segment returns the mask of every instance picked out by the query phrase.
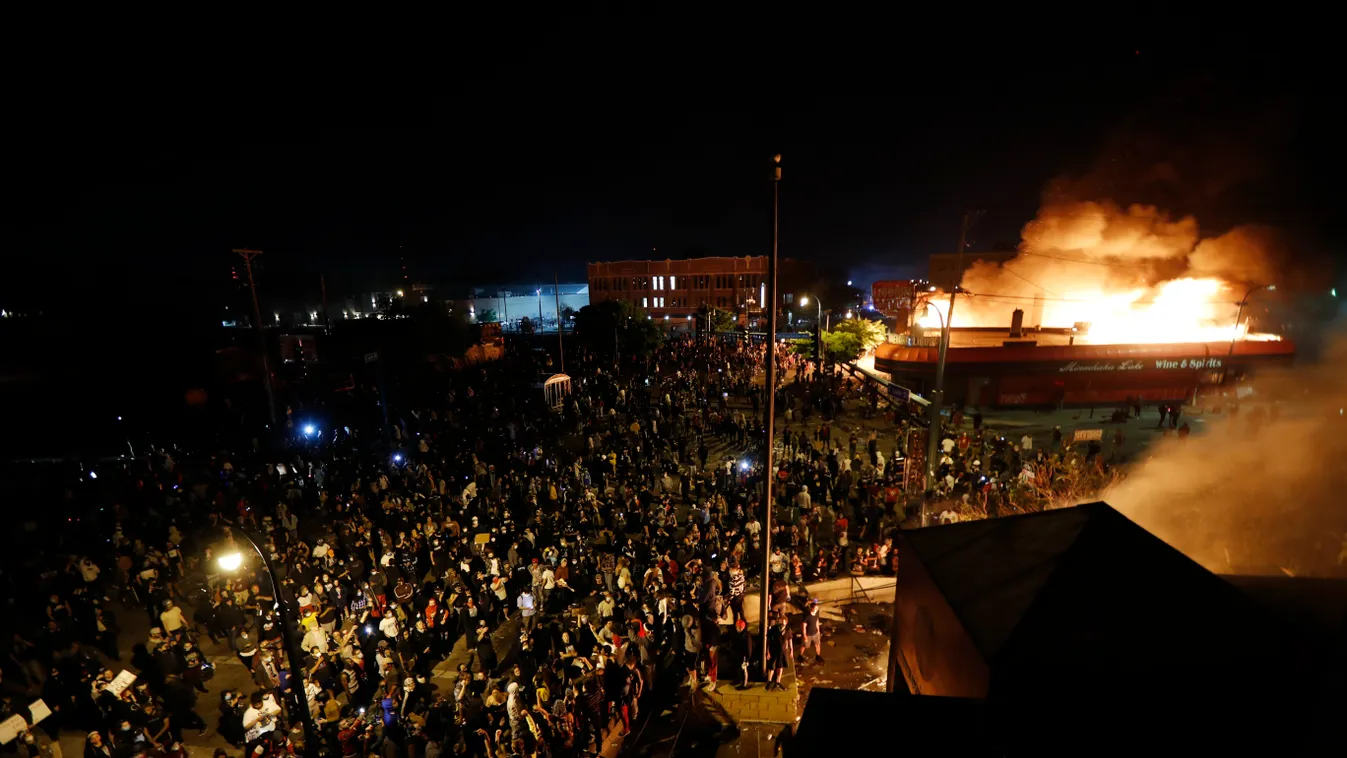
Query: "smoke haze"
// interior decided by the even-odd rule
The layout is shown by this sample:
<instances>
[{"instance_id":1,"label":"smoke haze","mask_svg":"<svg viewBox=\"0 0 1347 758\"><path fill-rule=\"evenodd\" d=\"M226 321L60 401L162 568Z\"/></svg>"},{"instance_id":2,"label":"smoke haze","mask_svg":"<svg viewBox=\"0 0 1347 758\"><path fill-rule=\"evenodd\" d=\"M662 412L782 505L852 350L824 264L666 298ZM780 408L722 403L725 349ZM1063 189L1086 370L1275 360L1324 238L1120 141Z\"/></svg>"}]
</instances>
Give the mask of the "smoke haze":
<instances>
[{"instance_id":1,"label":"smoke haze","mask_svg":"<svg viewBox=\"0 0 1347 758\"><path fill-rule=\"evenodd\" d=\"M1341 493L1347 490L1347 418L1339 410L1347 406L1347 339L1339 338L1323 363L1259 375L1257 395L1244 403L1237 417L1208 418L1201 433L1182 439L1168 437L1150 448L1150 458L1135 466L1126 479L1099 497L1215 573L1265 574L1288 571L1298 576L1346 576L1347 510ZM1280 401L1280 418L1251 431L1251 411L1274 398Z\"/></svg>"}]
</instances>

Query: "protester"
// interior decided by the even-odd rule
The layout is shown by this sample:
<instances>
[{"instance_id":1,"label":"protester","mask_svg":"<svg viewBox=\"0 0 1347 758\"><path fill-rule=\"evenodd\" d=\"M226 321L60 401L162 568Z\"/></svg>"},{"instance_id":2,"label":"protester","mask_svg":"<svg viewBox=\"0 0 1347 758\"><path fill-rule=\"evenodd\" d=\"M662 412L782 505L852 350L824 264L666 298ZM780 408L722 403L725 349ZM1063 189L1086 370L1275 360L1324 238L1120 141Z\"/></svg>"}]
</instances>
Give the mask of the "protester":
<instances>
[{"instance_id":1,"label":"protester","mask_svg":"<svg viewBox=\"0 0 1347 758\"><path fill-rule=\"evenodd\" d=\"M109 503L108 546L72 562L47 608L43 652L69 649L66 638L112 633L116 624L90 625L102 591L118 592L117 612L144 612L157 628L135 665L147 688L130 688L122 697L166 715L164 728L135 728L111 741L114 754L127 745L167 754L182 743L177 731L198 726L189 707L208 682L199 634L223 641L210 654L236 656L253 675L254 691L220 693L218 733L249 756L292 751L307 710L332 754L410 756L436 749L480 755L501 749L573 754L634 731L658 691L714 690L723 662L739 687L761 686L759 652L767 654L771 688L780 687L792 645L784 614L800 612L800 584L844 572L847 541L862 537L864 570L891 571L889 532L903 519L901 504L884 496L894 480L876 436L839 446L833 428L858 386L779 347L773 355L783 368L778 405L785 442L774 472L762 468L763 346L731 341L671 340L648 359L616 369L600 355L566 355L573 386L558 408L545 407L527 356L450 373L434 404L389 408L387 448L354 426L312 436L295 431L286 448L158 452L144 470L128 471L128 497ZM771 538L770 571L782 589L765 651L757 651L744 618L744 596L762 586L766 539ZM124 700L108 694L97 660L71 674L90 694L88 727L119 734ZM277 587L255 554L232 572L218 566L218 556L251 553L250 536L282 578ZM286 633L302 646L305 689L294 688ZM769 476L779 505L767 531L763 502ZM806 642L819 655L817 615L802 624ZM446 658L458 672L432 686ZM287 429L305 415L323 410L287 410Z\"/></svg>"}]
</instances>

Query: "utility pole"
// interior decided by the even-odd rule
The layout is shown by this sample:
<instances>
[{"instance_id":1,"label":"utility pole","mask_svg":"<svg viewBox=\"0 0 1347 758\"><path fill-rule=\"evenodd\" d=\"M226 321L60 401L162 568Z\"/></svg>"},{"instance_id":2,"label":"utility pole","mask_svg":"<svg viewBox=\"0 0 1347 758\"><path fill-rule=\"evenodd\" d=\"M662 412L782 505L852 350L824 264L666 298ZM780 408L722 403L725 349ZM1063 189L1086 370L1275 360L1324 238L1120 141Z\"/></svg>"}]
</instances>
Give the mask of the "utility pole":
<instances>
[{"instance_id":1,"label":"utility pole","mask_svg":"<svg viewBox=\"0 0 1347 758\"><path fill-rule=\"evenodd\" d=\"M330 334L330 315L325 284L325 275L320 274L320 284L322 301L324 334Z\"/></svg>"},{"instance_id":2,"label":"utility pole","mask_svg":"<svg viewBox=\"0 0 1347 758\"><path fill-rule=\"evenodd\" d=\"M770 625L771 575L770 571L771 545L771 533L773 517L774 453L774 418L776 377L775 338L777 327L777 270L779 231L779 186L781 179L781 155L773 156L773 202L771 240L771 256L768 263L768 295L766 299L771 305L768 321L768 332L765 348L766 392L764 521L762 531L764 548L760 598L760 634L764 677L768 671L766 651L768 630Z\"/></svg>"},{"instance_id":3,"label":"utility pole","mask_svg":"<svg viewBox=\"0 0 1347 758\"><path fill-rule=\"evenodd\" d=\"M252 260L263 252L259 250L245 249L235 249L231 251L240 255L245 261L254 314L254 324L257 332L261 354L264 387L265 387L271 426L275 428L277 423L276 408L269 363L267 343L261 318L259 301L253 273Z\"/></svg>"},{"instance_id":4,"label":"utility pole","mask_svg":"<svg viewBox=\"0 0 1347 758\"><path fill-rule=\"evenodd\" d=\"M557 272L554 269L554 293L556 302L556 306L558 325L558 336L560 367L560 373L565 373L564 352L564 325L559 300L559 281Z\"/></svg>"},{"instance_id":5,"label":"utility pole","mask_svg":"<svg viewBox=\"0 0 1347 758\"><path fill-rule=\"evenodd\" d=\"M934 488L938 469L937 452L940 440L941 424L941 409L944 398L943 382L950 340L952 320L958 287L958 280L962 275L962 263L967 234L973 218L973 211L965 212L961 225L955 269L956 280L951 288L949 305L942 324L942 331L939 344L935 383L928 411L929 418L927 448L927 465L926 488L928 492ZM922 499L921 520L922 526L929 525L928 496Z\"/></svg>"}]
</instances>

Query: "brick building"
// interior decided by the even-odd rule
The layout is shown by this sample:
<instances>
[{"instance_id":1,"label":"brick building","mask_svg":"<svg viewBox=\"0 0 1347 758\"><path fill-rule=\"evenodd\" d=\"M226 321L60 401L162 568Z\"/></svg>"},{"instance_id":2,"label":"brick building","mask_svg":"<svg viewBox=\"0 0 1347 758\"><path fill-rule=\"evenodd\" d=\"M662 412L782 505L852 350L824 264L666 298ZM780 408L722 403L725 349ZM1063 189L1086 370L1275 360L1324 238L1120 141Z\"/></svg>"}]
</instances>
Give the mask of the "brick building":
<instances>
[{"instance_id":1,"label":"brick building","mask_svg":"<svg viewBox=\"0 0 1347 758\"><path fill-rule=\"evenodd\" d=\"M752 329L763 315L762 305L766 290L768 259L764 256L712 257L677 260L650 261L632 260L588 264L588 278L591 303L598 303L606 300L623 299L648 312L653 319L665 321L671 329L691 330L695 315L703 305L733 312ZM778 274L782 308L788 308L794 303L795 267L792 261L782 260Z\"/></svg>"}]
</instances>

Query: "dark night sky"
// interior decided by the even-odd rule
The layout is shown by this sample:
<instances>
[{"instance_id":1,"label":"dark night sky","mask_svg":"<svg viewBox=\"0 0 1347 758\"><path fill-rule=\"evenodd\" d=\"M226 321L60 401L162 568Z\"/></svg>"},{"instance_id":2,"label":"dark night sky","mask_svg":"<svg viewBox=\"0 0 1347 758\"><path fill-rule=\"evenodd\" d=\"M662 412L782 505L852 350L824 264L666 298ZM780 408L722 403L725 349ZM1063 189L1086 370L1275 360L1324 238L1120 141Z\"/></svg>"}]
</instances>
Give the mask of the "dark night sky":
<instances>
[{"instance_id":1,"label":"dark night sky","mask_svg":"<svg viewBox=\"0 0 1347 758\"><path fill-rule=\"evenodd\" d=\"M952 250L964 208L986 209L971 246L1014 243L1053 177L1087 175L1084 185L1124 201L1147 200L1199 215L1205 229L1249 221L1273 222L1317 254L1344 238L1329 216L1340 204L1337 87L1310 52L1190 49L1142 37L1034 56L1012 46L968 56L956 67L912 58L853 68L807 64L776 68L590 55L578 61L545 47L509 66L450 66L420 85L324 82L319 90L303 80L193 88L189 95L127 84L113 92L90 83L87 100L34 95L11 180L25 191L10 205L18 220L0 301L32 309L134 302L167 309L202 301L228 281L232 246L266 250L268 289L295 294L314 289L321 271L334 291L368 289L395 282L400 249L415 276L446 284L562 279L581 280L584 262L628 257L761 254L767 249L768 157L783 152L782 254L814 262L829 276L869 281L880 273L922 273L927 253ZM1134 177L1161 160L1179 168L1179 180L1158 198L1135 197Z\"/></svg>"}]
</instances>

